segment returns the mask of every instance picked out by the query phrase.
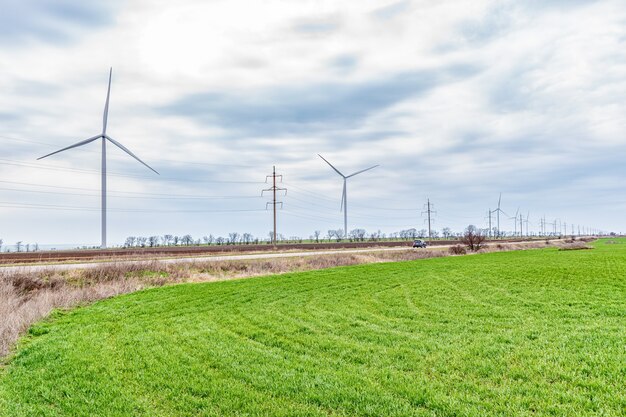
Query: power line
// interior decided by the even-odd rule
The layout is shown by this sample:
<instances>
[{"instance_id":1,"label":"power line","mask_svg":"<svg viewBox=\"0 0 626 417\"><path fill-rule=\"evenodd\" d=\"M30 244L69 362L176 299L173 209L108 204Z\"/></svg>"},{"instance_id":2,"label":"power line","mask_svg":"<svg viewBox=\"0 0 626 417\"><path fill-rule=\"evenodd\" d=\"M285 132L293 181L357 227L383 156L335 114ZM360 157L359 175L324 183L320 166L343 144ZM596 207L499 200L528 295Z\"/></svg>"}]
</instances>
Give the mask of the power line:
<instances>
[{"instance_id":1,"label":"power line","mask_svg":"<svg viewBox=\"0 0 626 417\"><path fill-rule=\"evenodd\" d=\"M184 164L189 164L201 166L208 166L231 167L236 167L253 168L256 167L252 165L232 164L221 164L215 163L197 162L193 162L185 160L163 159L159 159L158 161L175 163ZM49 142L45 142L23 139L1 135L0 134L0 138L14 141L35 144L56 147L60 145L54 144ZM86 149L82 149L79 151L86 152L95 154L100 152L94 150ZM116 159L122 159L122 156L115 156Z\"/></svg>"},{"instance_id":2,"label":"power line","mask_svg":"<svg viewBox=\"0 0 626 417\"><path fill-rule=\"evenodd\" d=\"M353 214L352 216L357 218L374 219L388 219L390 216L375 215ZM289 202L290 207L298 208L304 210L314 210L314 209L295 204ZM404 217L393 216L394 219L405 220L414 220L415 218L414 216L410 216ZM335 209L329 209L324 206L318 206L326 209L326 213L330 211L335 212ZM305 203L309 202L302 200L296 200L301 201ZM286 198L292 199L294 197L290 196Z\"/></svg>"},{"instance_id":3,"label":"power line","mask_svg":"<svg viewBox=\"0 0 626 417\"><path fill-rule=\"evenodd\" d=\"M244 212L263 212L263 209L231 209L213 210L197 209L191 210L187 209L183 210L143 209L129 209L111 208L109 211L129 213L221 213ZM70 206L27 203L0 202L0 207L9 208L32 209L50 209L74 211L100 211L100 208L94 207L84 207Z\"/></svg>"},{"instance_id":4,"label":"power line","mask_svg":"<svg viewBox=\"0 0 626 417\"><path fill-rule=\"evenodd\" d=\"M134 199L163 200L196 200L219 199L259 199L259 196L188 196L166 197L144 196L128 196L110 195L108 196L113 198ZM30 193L43 194L66 195L86 197L99 197L99 194L72 193L68 192L36 190L29 190L9 188L4 188L0 187L0 191L6 191Z\"/></svg>"},{"instance_id":5,"label":"power line","mask_svg":"<svg viewBox=\"0 0 626 417\"><path fill-rule=\"evenodd\" d=\"M286 210L280 211L284 215L305 219L310 220L321 220L330 223L334 224L337 220L334 218L323 217L318 215L304 215L301 213L296 213ZM404 227L408 226L405 224L382 224L378 223L374 224L374 223L370 224L366 222L362 225L367 228L368 227L378 228L382 227L397 228Z\"/></svg>"},{"instance_id":6,"label":"power line","mask_svg":"<svg viewBox=\"0 0 626 417\"><path fill-rule=\"evenodd\" d=\"M131 191L118 191L120 190L113 191L109 190L109 192L124 194L141 195L155 196L186 197L210 198L217 197L223 197L221 196L206 196L195 194L183 194L161 193L150 193ZM41 187L59 189L77 190L86 191L98 191L98 190L87 188L60 186L49 185L10 181L0 180L0 183L3 183L19 185L24 185L36 187ZM258 198L258 196L231 196L234 198Z\"/></svg>"},{"instance_id":7,"label":"power line","mask_svg":"<svg viewBox=\"0 0 626 417\"><path fill-rule=\"evenodd\" d=\"M60 167L55 165L45 164L39 164L0 158L0 165L14 166L57 171L78 172L90 174L101 175L99 170L95 170L74 168ZM207 180L202 180L186 178L161 177L155 178L146 176L109 172L107 175L122 177L153 180L179 182L211 183L238 184L261 184L261 182L253 181L229 181Z\"/></svg>"}]
</instances>

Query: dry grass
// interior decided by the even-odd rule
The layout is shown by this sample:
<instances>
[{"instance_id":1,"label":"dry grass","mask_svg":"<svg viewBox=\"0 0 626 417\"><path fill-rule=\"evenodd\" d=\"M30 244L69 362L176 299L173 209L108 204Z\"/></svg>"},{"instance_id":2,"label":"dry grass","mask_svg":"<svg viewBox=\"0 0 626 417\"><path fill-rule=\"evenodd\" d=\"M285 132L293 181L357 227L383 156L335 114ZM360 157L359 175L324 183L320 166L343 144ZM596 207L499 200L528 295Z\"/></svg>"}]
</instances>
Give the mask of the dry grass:
<instances>
[{"instance_id":1,"label":"dry grass","mask_svg":"<svg viewBox=\"0 0 626 417\"><path fill-rule=\"evenodd\" d=\"M565 243L561 245L560 244L559 250L561 251L578 250L582 250L593 249L593 247L589 246L584 242L573 242L569 243Z\"/></svg>"},{"instance_id":2,"label":"dry grass","mask_svg":"<svg viewBox=\"0 0 626 417\"><path fill-rule=\"evenodd\" d=\"M283 273L323 269L332 267L381 262L390 262L449 256L449 252L442 250L407 250L405 251L385 251L365 253L339 254L316 256L254 260L212 261L199 261L184 263L166 263L155 261L130 264L104 264L92 269L60 271L48 270L35 273L12 273L0 272L0 357L8 354L15 341L34 323L49 315L53 309L64 309L86 304L120 294L132 292L145 288L185 282L205 282ZM542 243L499 245L480 250L480 252L527 249L546 246Z\"/></svg>"}]
</instances>

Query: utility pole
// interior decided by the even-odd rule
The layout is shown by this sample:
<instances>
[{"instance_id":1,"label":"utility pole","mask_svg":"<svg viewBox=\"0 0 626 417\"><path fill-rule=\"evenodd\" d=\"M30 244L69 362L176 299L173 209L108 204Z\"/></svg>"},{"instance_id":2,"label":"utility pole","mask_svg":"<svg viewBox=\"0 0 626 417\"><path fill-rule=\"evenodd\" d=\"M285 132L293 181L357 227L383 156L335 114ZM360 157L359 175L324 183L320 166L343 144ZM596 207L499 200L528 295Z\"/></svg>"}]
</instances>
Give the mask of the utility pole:
<instances>
[{"instance_id":1,"label":"utility pole","mask_svg":"<svg viewBox=\"0 0 626 417\"><path fill-rule=\"evenodd\" d=\"M427 214L428 230L428 239L430 243L432 237L431 228L432 219L431 221L431 215L437 213L431 210L433 206L430 202L428 198L427 200L427 204L425 206L426 210L421 214Z\"/></svg>"},{"instance_id":2,"label":"utility pole","mask_svg":"<svg viewBox=\"0 0 626 417\"><path fill-rule=\"evenodd\" d=\"M557 233L556 227L557 225L557 219L555 219L553 225L554 234L556 237Z\"/></svg>"},{"instance_id":3,"label":"utility pole","mask_svg":"<svg viewBox=\"0 0 626 417\"><path fill-rule=\"evenodd\" d=\"M266 184L269 178L272 178L272 187L267 189L262 190L262 197L265 192L272 192L272 202L266 203L266 207L271 204L273 208L273 225L272 244L275 245L277 244L277 206L279 203L282 209L283 203L278 201L277 200L277 191L285 191L285 196L287 192L287 188L281 188L276 186L278 177L282 183L282 175L277 175L276 172L275 166L273 166L273 173L266 176Z\"/></svg>"}]
</instances>

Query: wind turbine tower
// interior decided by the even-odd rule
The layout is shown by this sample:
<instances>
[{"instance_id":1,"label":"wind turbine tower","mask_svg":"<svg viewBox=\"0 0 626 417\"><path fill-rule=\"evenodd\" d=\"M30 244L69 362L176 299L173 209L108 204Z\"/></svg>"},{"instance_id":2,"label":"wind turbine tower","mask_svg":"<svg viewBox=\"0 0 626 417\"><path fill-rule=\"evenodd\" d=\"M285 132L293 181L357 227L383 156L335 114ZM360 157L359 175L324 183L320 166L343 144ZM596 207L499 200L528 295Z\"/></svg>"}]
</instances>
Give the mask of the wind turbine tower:
<instances>
[{"instance_id":1,"label":"wind turbine tower","mask_svg":"<svg viewBox=\"0 0 626 417\"><path fill-rule=\"evenodd\" d=\"M107 141L112 143L152 171L159 175L159 173L140 159L128 149L114 139L107 135L107 130L108 116L112 74L112 68L110 69L107 95L104 110L102 132L97 135L56 151L41 157L36 160L40 160L61 152L88 144L97 140L101 139L101 219L101 248L104 249L107 247L107 188L106 147Z\"/></svg>"},{"instance_id":2,"label":"wind turbine tower","mask_svg":"<svg viewBox=\"0 0 626 417\"><path fill-rule=\"evenodd\" d=\"M344 238L347 238L348 234L347 221L347 179L355 176L366 171L373 169L380 165L375 165L371 167L361 170L347 176L342 173L336 168L328 161L319 154L317 155L323 160L338 174L343 178L343 186L342 199L341 206L344 212Z\"/></svg>"},{"instance_id":3,"label":"wind turbine tower","mask_svg":"<svg viewBox=\"0 0 626 417\"><path fill-rule=\"evenodd\" d=\"M524 222L526 226L526 236L530 236L529 233L529 212L528 210L526 220L524 220Z\"/></svg>"},{"instance_id":4,"label":"wind turbine tower","mask_svg":"<svg viewBox=\"0 0 626 417\"><path fill-rule=\"evenodd\" d=\"M501 197L502 193L501 192L499 197L498 204L498 205L496 210L493 211L497 213L497 220L496 218L497 224L497 238L499 238L501 233L500 230L500 213L504 213L501 209Z\"/></svg>"}]
</instances>

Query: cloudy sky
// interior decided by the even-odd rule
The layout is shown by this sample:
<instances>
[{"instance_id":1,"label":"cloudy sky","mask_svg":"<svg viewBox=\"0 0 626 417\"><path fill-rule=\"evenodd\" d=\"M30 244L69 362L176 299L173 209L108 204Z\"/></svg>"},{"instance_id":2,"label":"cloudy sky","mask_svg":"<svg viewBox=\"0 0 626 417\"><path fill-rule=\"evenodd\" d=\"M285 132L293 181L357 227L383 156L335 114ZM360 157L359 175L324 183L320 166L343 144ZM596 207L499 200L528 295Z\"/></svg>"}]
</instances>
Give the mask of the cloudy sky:
<instances>
[{"instance_id":1,"label":"cloudy sky","mask_svg":"<svg viewBox=\"0 0 626 417\"><path fill-rule=\"evenodd\" d=\"M109 243L122 243L127 235L224 235L237 230L266 238L272 219L261 192L274 164L288 190L279 219L279 232L286 236L309 236L314 231L341 228L341 178L317 156L318 152L347 174L380 163L380 167L349 180L349 227L385 232L424 227L423 206L428 197L436 205L435 227L459 230L471 223L485 227L488 208L494 209L501 191L503 211L530 213L530 230L538 230L539 218L607 230L626 231L626 164L626 4L623 0L431 1L371 1L111 0L2 0L0 35L0 236L6 243L99 244L100 149L97 142L37 162L35 158L100 133L109 67L114 67L108 133L161 173L159 177L117 149L109 147ZM513 221L502 217L502 228L513 230Z\"/></svg>"}]
</instances>

